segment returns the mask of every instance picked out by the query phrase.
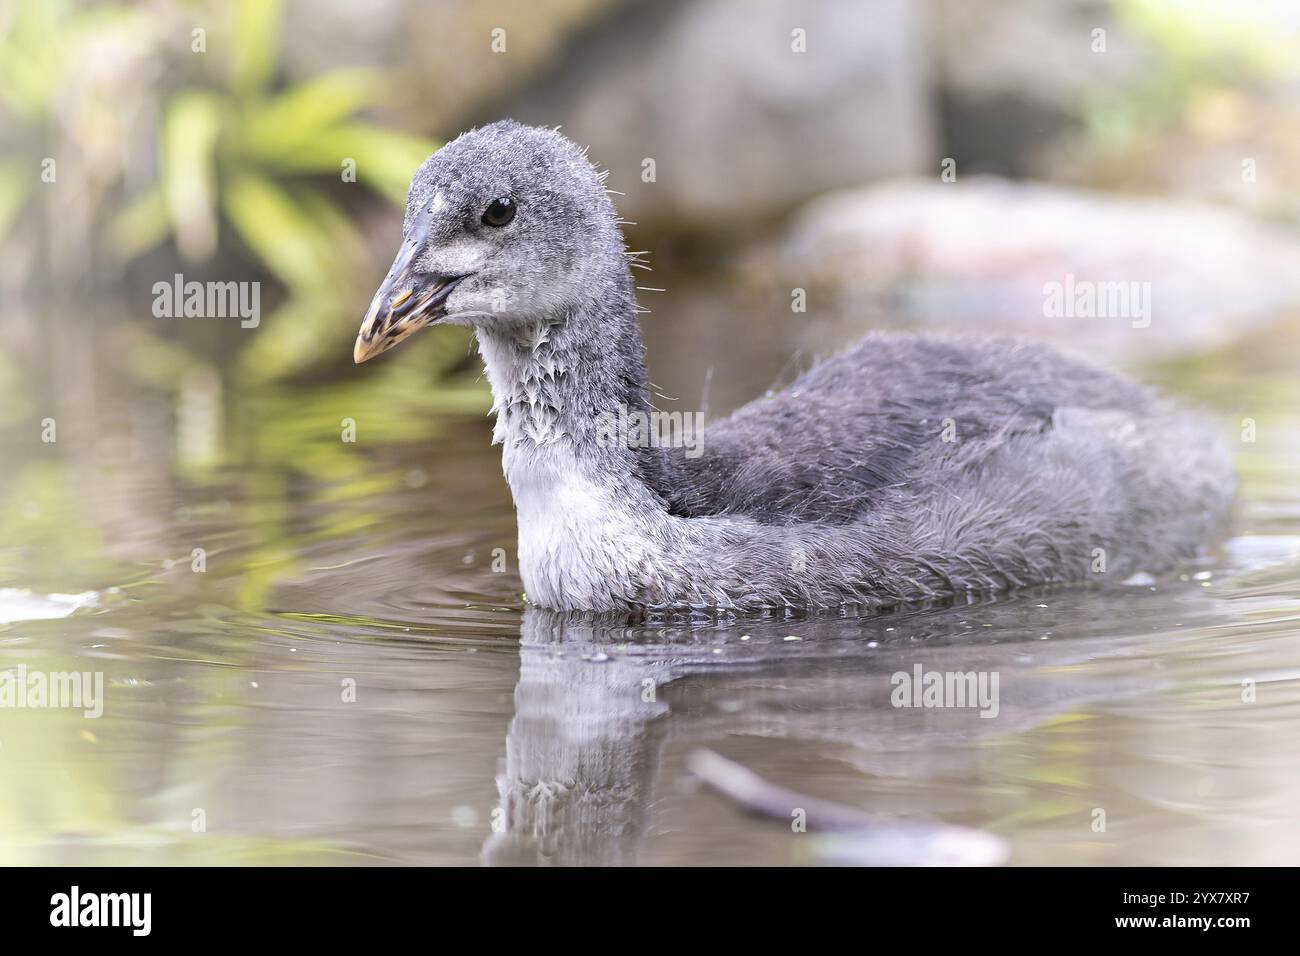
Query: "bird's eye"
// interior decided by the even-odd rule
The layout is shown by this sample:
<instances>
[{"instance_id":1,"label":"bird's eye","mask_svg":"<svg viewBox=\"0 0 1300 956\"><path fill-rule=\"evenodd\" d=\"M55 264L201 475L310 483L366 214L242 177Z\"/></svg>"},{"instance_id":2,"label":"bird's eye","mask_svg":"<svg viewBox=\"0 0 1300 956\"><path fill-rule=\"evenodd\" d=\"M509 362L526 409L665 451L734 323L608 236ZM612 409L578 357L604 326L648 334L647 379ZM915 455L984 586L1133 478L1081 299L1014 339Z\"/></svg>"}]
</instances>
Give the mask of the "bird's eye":
<instances>
[{"instance_id":1,"label":"bird's eye","mask_svg":"<svg viewBox=\"0 0 1300 956\"><path fill-rule=\"evenodd\" d=\"M503 227L512 221L516 213L516 205L510 197L502 197L496 199L489 204L482 216L482 222L486 225L494 227Z\"/></svg>"}]
</instances>

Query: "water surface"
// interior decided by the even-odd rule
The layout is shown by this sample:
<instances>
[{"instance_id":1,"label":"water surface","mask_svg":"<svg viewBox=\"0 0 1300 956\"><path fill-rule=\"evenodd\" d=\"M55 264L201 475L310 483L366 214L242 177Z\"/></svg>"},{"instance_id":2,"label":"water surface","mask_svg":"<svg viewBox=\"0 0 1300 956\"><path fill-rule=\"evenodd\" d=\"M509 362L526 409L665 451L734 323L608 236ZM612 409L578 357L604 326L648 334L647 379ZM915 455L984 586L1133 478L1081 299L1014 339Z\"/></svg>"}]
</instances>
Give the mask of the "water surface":
<instances>
[{"instance_id":1,"label":"water surface","mask_svg":"<svg viewBox=\"0 0 1300 956\"><path fill-rule=\"evenodd\" d=\"M1235 534L1215 555L1169 579L1101 590L1045 589L979 603L868 616L673 622L639 626L524 609L514 558L514 516L473 375L426 392L413 355L396 355L370 384L350 371L306 385L240 388L222 371L193 369L165 388L112 359L125 339L118 327L100 329L73 366L13 397L0 448L0 669L103 672L106 704L98 720L72 710L0 709L0 863L618 864L785 864L874 858L891 824L968 827L1002 839L1013 864L1293 864L1300 844L1300 421L1295 370L1231 353L1143 373L1214 407L1230 434L1252 417L1257 440L1239 443L1242 497ZM794 832L789 821L753 816L692 778L686 763L700 747L725 755L785 789L858 809L883 822L861 842ZM922 668L999 674L999 713L891 707L891 674ZM695 408L700 392L695 340L651 330L651 362L661 389ZM721 350L716 374L734 391L757 392L781 372L783 358ZM58 442L38 442L41 403L60 409ZM342 441L343 419L355 421L357 441ZM906 839L887 852L906 863Z\"/></svg>"}]
</instances>

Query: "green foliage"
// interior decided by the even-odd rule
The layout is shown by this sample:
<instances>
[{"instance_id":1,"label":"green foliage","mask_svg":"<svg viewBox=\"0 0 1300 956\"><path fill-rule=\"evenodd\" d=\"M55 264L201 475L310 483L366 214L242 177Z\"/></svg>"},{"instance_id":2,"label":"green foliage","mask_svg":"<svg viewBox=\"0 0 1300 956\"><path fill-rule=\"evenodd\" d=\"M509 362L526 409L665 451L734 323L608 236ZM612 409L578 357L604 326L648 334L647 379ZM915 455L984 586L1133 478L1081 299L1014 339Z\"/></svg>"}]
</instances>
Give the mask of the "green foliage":
<instances>
[{"instance_id":1,"label":"green foliage","mask_svg":"<svg viewBox=\"0 0 1300 956\"><path fill-rule=\"evenodd\" d=\"M161 237L172 236L185 259L202 262L217 251L223 226L229 226L241 244L282 286L288 295L241 354L241 370L256 379L273 378L309 366L345 347L372 282L364 242L324 187L313 180L355 169L357 182L390 199L401 202L411 173L436 145L424 138L393 132L358 119L358 114L383 102L384 76L373 69L334 70L278 92L267 92L275 69L280 4L247 1L236 5L228 44L215 37L212 45L231 51L225 88L182 90L167 101L163 126L160 183L140 195L117 219L114 232L123 255L140 255Z\"/></svg>"},{"instance_id":2,"label":"green foliage","mask_svg":"<svg viewBox=\"0 0 1300 956\"><path fill-rule=\"evenodd\" d=\"M1084 117L1093 138L1105 149L1120 151L1149 143L1154 133L1181 130L1205 98L1225 90L1242 90L1276 81L1290 70L1300 52L1293 37L1279 32L1229 4L1190 4L1174 0L1111 0L1115 15L1125 32L1140 42L1150 62L1133 79L1117 88L1089 97L1084 106Z\"/></svg>"},{"instance_id":3,"label":"green foliage","mask_svg":"<svg viewBox=\"0 0 1300 956\"><path fill-rule=\"evenodd\" d=\"M244 254L273 277L282 294L263 294L262 304L279 306L248 339L239 360L242 371L256 378L279 377L308 367L323 356L344 353L376 277L363 242L336 200L351 182L387 201L402 202L411 173L437 145L426 138L388 129L364 117L385 103L387 74L371 69L338 69L283 88L275 87L283 10L281 0L242 0L229 6L203 5L201 15L160 24L136 8L20 0L12 16L0 23L0 112L13 120L0 163L0 239L12 230L16 241L25 241L15 223L35 198L42 156L58 155L62 183L64 156L93 165L76 135L89 126L100 130L114 156L132 151L141 128L156 134L151 176L140 182L140 161L122 163L122 170L86 169L78 207L110 260L125 264L169 242L196 272L233 252ZM87 59L102 59L105 49L119 62L150 67L103 77L83 69ZM122 99L153 104L142 127L131 128L121 118ZM210 24L201 53L192 51L189 22Z\"/></svg>"},{"instance_id":4,"label":"green foliage","mask_svg":"<svg viewBox=\"0 0 1300 956\"><path fill-rule=\"evenodd\" d=\"M117 105L107 89L95 88L83 66L108 49L140 51L149 47L154 32L146 12L111 6L78 7L67 0L15 0L0 18L0 167L0 240L32 241L19 226L21 215L37 203L43 161L49 157L69 158L84 153L87 144L110 150L119 145L122 128ZM106 205L103 180L90 184L84 179L72 183L79 202L73 214L86 221L94 221ZM78 163L66 162L60 175ZM93 172L111 179L99 168ZM76 219L67 224L76 229Z\"/></svg>"}]
</instances>

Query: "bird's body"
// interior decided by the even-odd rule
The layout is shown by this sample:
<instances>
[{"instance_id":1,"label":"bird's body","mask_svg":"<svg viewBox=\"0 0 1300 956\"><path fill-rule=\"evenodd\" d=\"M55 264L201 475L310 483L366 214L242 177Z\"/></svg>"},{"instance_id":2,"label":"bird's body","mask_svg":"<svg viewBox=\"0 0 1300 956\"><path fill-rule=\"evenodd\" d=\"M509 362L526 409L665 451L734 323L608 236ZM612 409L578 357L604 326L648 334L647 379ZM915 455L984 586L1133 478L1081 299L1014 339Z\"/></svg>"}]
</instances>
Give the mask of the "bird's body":
<instances>
[{"instance_id":1,"label":"bird's body","mask_svg":"<svg viewBox=\"0 0 1300 956\"><path fill-rule=\"evenodd\" d=\"M1025 342L876 334L708 428L693 448L612 438L608 422L651 414L631 280L615 215L596 174L577 148L555 132L499 123L462 137L434 155L413 181L406 240L437 232L420 219L430 207L458 209L438 251L422 237L377 296L357 347L359 360L379 350L408 316L383 317L401 282L451 290L435 320L472 325L494 395L495 431L519 521L519 566L529 600L557 609L836 607L888 605L1048 582L1121 580L1138 571L1164 572L1204 547L1225 515L1234 484L1227 454L1203 421L1136 384ZM499 194L533 222L512 230L487 211L478 230L472 218Z\"/></svg>"}]
</instances>

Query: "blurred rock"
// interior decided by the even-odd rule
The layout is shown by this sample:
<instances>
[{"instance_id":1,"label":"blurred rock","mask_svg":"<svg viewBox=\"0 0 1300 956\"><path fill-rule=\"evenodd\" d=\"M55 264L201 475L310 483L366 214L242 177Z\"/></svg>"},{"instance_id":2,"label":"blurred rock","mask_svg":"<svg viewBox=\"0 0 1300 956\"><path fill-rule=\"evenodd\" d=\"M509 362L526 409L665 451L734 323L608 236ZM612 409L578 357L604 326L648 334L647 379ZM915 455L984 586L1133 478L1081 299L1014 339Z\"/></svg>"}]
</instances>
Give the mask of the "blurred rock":
<instances>
[{"instance_id":1,"label":"blurred rock","mask_svg":"<svg viewBox=\"0 0 1300 956\"><path fill-rule=\"evenodd\" d=\"M1109 0L1056 0L1050 4L1035 0L928 0L926 13L932 50L939 75L936 84L967 100L990 100L1011 96L1045 107L1072 110L1080 97L1129 77L1143 65L1143 53L1130 34L1122 29ZM1093 30L1104 30L1105 49L1094 52Z\"/></svg>"},{"instance_id":2,"label":"blurred rock","mask_svg":"<svg viewBox=\"0 0 1300 956\"><path fill-rule=\"evenodd\" d=\"M877 326L905 326L967 332L1020 334L1048 340L1107 361L1136 362L1213 349L1272 322L1300 304L1300 274L1294 269L1300 247L1295 235L1226 209L1185 201L1106 194L1042 184L1010 182L989 177L954 183L902 181L830 194L810 203L795 219L781 240L746 261L751 283L764 284L787 299L795 286L808 289L807 333L810 347L833 347ZM1144 286L1151 306L1145 319L1135 305L1122 314L1088 316L1086 308L1053 308L1053 295L1105 283L1128 283L1136 296Z\"/></svg>"},{"instance_id":3,"label":"blurred rock","mask_svg":"<svg viewBox=\"0 0 1300 956\"><path fill-rule=\"evenodd\" d=\"M1082 103L1112 90L1145 67L1150 56L1119 23L1107 0L1059 0L1050 4L1028 0L983 0L979 4L955 0L928 0L926 14L944 156L954 157L963 174L993 172L1009 176L1051 178L1061 164L1059 140L1074 141L1069 134L1079 127ZM1094 50L1096 30L1104 31L1104 51Z\"/></svg>"},{"instance_id":4,"label":"blurred rock","mask_svg":"<svg viewBox=\"0 0 1300 956\"><path fill-rule=\"evenodd\" d=\"M620 0L494 0L490 3L456 0L428 3L417 0L368 0L363 5L347 0L293 0L287 10L282 53L287 73L299 79L342 66L374 66L398 71L392 94L392 112L405 115L411 128L448 138L485 118L483 110L561 60L570 37L593 19L618 6ZM505 31L495 49L493 30Z\"/></svg>"},{"instance_id":5,"label":"blurred rock","mask_svg":"<svg viewBox=\"0 0 1300 956\"><path fill-rule=\"evenodd\" d=\"M619 199L620 212L637 223L715 229L780 213L820 192L877 177L915 172L932 164L928 85L916 6L903 0L846 3L838 0L744 2L740 0L624 4L570 43L562 63L517 95L505 99L496 113L539 124L557 124L611 171L610 186L627 194ZM792 51L792 30L806 30L806 53ZM643 182L643 161L655 160L655 182Z\"/></svg>"}]
</instances>

